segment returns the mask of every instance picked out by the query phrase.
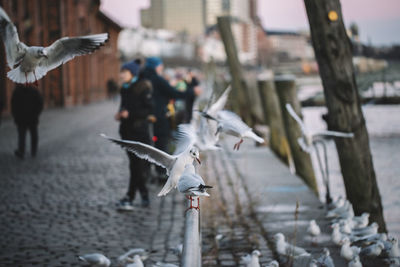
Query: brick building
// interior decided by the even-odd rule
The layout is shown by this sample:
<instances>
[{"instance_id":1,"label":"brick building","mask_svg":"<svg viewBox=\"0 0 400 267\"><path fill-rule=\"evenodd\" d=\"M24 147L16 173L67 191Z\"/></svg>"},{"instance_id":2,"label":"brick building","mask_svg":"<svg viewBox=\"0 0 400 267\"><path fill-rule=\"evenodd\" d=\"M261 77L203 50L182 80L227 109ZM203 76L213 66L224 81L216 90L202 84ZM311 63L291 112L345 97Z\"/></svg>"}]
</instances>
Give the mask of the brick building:
<instances>
[{"instance_id":1,"label":"brick building","mask_svg":"<svg viewBox=\"0 0 400 267\"><path fill-rule=\"evenodd\" d=\"M39 88L44 97L46 107L59 106L69 106L88 103L106 98L107 92L106 84L109 79L118 80L119 64L119 59L117 45L117 40L121 27L109 18L99 10L100 0L94 0L0 0L0 4L8 14L18 30L20 40L29 45L37 45L48 46L61 37L86 35L105 32L109 33L110 38L107 44L92 54L78 57L51 71L39 81ZM0 42L0 96L5 102L5 113L9 113L11 95L15 84L5 76L9 69L6 63L3 42Z\"/></svg>"}]
</instances>

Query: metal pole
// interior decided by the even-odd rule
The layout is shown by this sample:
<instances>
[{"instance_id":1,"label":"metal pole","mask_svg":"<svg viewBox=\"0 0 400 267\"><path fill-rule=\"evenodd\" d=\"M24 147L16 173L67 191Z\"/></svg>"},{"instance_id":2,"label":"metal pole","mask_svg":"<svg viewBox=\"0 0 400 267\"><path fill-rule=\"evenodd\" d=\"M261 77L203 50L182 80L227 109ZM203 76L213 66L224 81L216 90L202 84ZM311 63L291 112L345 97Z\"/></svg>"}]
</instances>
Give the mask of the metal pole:
<instances>
[{"instance_id":1,"label":"metal pole","mask_svg":"<svg viewBox=\"0 0 400 267\"><path fill-rule=\"evenodd\" d=\"M201 266L201 259L200 236L200 226L199 221L200 211L193 208L186 211L185 222L185 230L184 235L183 248L181 260L181 267L192 267ZM193 196L193 202L196 203L198 198Z\"/></svg>"}]
</instances>

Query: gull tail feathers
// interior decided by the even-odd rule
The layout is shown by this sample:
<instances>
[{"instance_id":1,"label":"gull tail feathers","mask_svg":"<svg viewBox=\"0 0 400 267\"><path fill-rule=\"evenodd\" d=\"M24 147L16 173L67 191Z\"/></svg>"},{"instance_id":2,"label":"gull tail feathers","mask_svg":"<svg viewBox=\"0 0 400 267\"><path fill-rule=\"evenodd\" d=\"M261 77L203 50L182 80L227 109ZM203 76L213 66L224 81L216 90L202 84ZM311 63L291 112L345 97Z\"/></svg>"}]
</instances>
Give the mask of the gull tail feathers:
<instances>
[{"instance_id":1,"label":"gull tail feathers","mask_svg":"<svg viewBox=\"0 0 400 267\"><path fill-rule=\"evenodd\" d=\"M24 84L25 83L33 83L38 80L45 76L47 72L44 68L39 67L35 69L35 73L31 72L25 74L25 73L21 71L20 66L16 68L11 70L7 73L7 77L11 80L16 83Z\"/></svg>"},{"instance_id":2,"label":"gull tail feathers","mask_svg":"<svg viewBox=\"0 0 400 267\"><path fill-rule=\"evenodd\" d=\"M254 140L259 143L264 143L265 141L265 140L257 135L251 130L247 133L247 135L248 137Z\"/></svg>"},{"instance_id":3,"label":"gull tail feathers","mask_svg":"<svg viewBox=\"0 0 400 267\"><path fill-rule=\"evenodd\" d=\"M170 192L174 187L175 186L171 183L171 179L169 177L168 179L164 186L158 194L157 196L159 197L164 196Z\"/></svg>"},{"instance_id":4,"label":"gull tail feathers","mask_svg":"<svg viewBox=\"0 0 400 267\"><path fill-rule=\"evenodd\" d=\"M208 196L206 197L210 196L207 192L192 191L194 195L199 196Z\"/></svg>"}]
</instances>

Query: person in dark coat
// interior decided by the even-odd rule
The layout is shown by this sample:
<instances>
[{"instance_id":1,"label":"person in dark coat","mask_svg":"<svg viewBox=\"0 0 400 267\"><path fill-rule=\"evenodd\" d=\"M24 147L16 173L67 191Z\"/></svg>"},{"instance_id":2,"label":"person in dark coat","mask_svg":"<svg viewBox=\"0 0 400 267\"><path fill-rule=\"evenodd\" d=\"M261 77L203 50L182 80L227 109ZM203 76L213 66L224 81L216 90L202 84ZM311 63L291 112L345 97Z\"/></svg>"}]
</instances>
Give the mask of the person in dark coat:
<instances>
[{"instance_id":1,"label":"person in dark coat","mask_svg":"<svg viewBox=\"0 0 400 267\"><path fill-rule=\"evenodd\" d=\"M152 114L153 106L151 83L147 80L143 79L138 79L139 65L134 62L129 62L122 66L120 75L123 83L121 90L121 104L118 112L114 117L120 121L120 125L119 132L122 139L137 141L148 144L150 143L149 123L154 122L155 118ZM149 163L131 153L127 152L130 164L130 178L129 187L126 196L119 201L118 208L124 210L133 210L132 202L135 198L136 191L139 191L142 201L142 206L146 207L149 206L149 200L148 191L146 187L146 180L150 173Z\"/></svg>"},{"instance_id":2,"label":"person in dark coat","mask_svg":"<svg viewBox=\"0 0 400 267\"><path fill-rule=\"evenodd\" d=\"M31 146L31 156L35 157L37 153L38 141L38 130L39 116L43 109L43 99L39 91L32 85L26 85L18 84L15 88L12 95L11 103L11 107L12 115L16 124L18 132L18 147L14 154L19 158L23 159L25 155L25 144L26 134L28 130L30 132Z\"/></svg>"},{"instance_id":3,"label":"person in dark coat","mask_svg":"<svg viewBox=\"0 0 400 267\"><path fill-rule=\"evenodd\" d=\"M156 122L154 126L155 142L155 147L167 152L167 148L170 135L170 124L167 115L168 111L167 106L171 99L184 99L188 96L188 92L180 92L173 87L161 76L164 67L161 59L157 57L150 57L146 59L145 67L141 75L143 77L151 81L153 89L154 109L154 114L156 118ZM165 171L161 168L157 168L159 174L162 175Z\"/></svg>"},{"instance_id":4,"label":"person in dark coat","mask_svg":"<svg viewBox=\"0 0 400 267\"><path fill-rule=\"evenodd\" d=\"M192 118L193 108L194 103L197 95L200 94L201 89L199 87L200 83L195 75L192 70L189 70L186 77L186 81L188 94L185 101L185 109L184 122L186 123L190 123Z\"/></svg>"}]
</instances>

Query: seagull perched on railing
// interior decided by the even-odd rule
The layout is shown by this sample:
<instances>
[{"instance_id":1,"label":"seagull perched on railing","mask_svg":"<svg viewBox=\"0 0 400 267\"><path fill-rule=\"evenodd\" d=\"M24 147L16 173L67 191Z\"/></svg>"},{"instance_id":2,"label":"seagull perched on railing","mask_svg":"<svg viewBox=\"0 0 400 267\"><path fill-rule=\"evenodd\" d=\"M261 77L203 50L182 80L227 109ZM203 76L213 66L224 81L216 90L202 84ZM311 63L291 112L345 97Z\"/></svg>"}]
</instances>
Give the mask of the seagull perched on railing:
<instances>
[{"instance_id":1,"label":"seagull perched on railing","mask_svg":"<svg viewBox=\"0 0 400 267\"><path fill-rule=\"evenodd\" d=\"M158 196L164 196L174 188L176 188L179 179L184 171L186 164L192 164L195 159L200 165L199 152L197 148L193 146L193 141L189 135L182 131L179 135L178 147L182 150L179 154L171 155L163 151L144 143L133 141L115 139L107 136L105 134L101 134L101 136L119 145L126 150L134 154L138 157L148 161L164 168L167 170L168 179L161 191L159 192Z\"/></svg>"},{"instance_id":2,"label":"seagull perched on railing","mask_svg":"<svg viewBox=\"0 0 400 267\"><path fill-rule=\"evenodd\" d=\"M327 131L329 130L312 133L311 133L307 127L305 125L303 121L297 114L294 110L291 104L287 103L285 106L288 112L295 121L297 122L300 127L302 133L302 137L300 137L297 139L300 146L302 150L308 153L311 153L313 146L315 142L316 141L324 139L337 137L346 138L350 138L354 137L354 133L346 133L334 131Z\"/></svg>"},{"instance_id":3,"label":"seagull perched on railing","mask_svg":"<svg viewBox=\"0 0 400 267\"><path fill-rule=\"evenodd\" d=\"M11 70L7 73L7 77L11 80L17 83L33 83L45 76L47 72L63 64L77 56L89 54L98 49L108 40L108 34L106 33L91 35L76 37L65 37L55 41L50 47L34 46L28 46L20 42L17 30L15 26L10 19L4 10L0 6L0 34L3 40L6 52L7 62Z\"/></svg>"},{"instance_id":4,"label":"seagull perched on railing","mask_svg":"<svg viewBox=\"0 0 400 267\"><path fill-rule=\"evenodd\" d=\"M246 138L252 139L259 143L265 143L264 139L255 134L252 129L245 123L242 120L238 115L233 112L226 110L222 110L217 113L216 117L211 116L208 114L203 112L202 115L206 118L217 121L218 124L217 127L216 135L222 132L240 138L240 141L234 145L234 150L239 150L242 142L243 144L243 139Z\"/></svg>"},{"instance_id":5,"label":"seagull perched on railing","mask_svg":"<svg viewBox=\"0 0 400 267\"><path fill-rule=\"evenodd\" d=\"M184 171L182 175L179 179L177 187L178 187L178 191L186 195L190 200L190 205L189 209L200 209L199 204L199 196L209 196L205 189L212 188L212 186L206 185L204 181L201 176L195 173L195 169L193 164L187 164ZM197 207L192 205L193 197L197 198L198 203Z\"/></svg>"}]
</instances>

